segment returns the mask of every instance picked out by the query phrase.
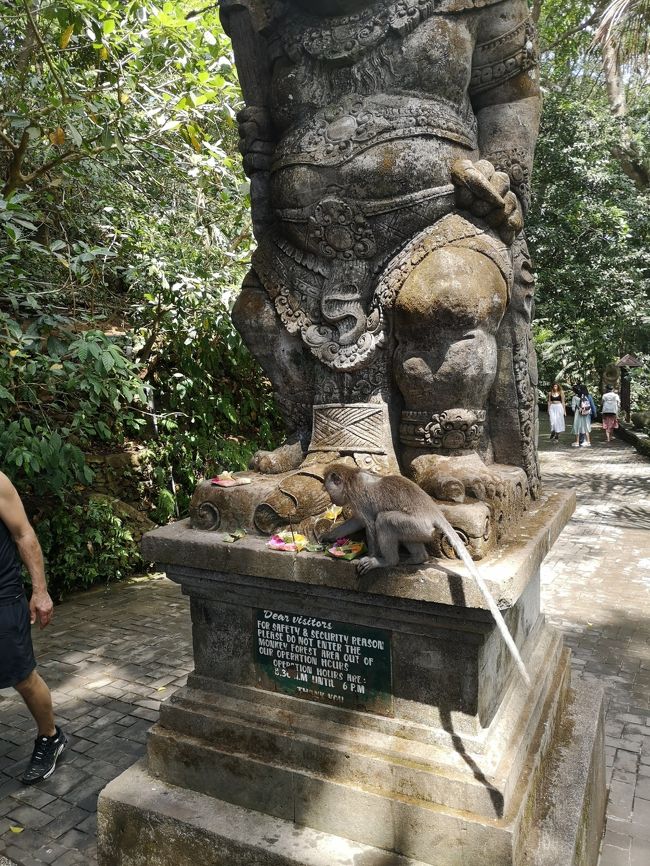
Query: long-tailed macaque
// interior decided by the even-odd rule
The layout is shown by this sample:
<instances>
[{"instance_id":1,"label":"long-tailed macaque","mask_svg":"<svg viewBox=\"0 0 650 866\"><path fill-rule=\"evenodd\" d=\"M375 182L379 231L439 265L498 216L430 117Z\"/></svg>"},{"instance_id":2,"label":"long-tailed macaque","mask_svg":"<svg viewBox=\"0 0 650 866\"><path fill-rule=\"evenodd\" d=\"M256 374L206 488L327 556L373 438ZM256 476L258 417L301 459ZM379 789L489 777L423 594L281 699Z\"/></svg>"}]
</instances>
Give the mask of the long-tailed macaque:
<instances>
[{"instance_id":1,"label":"long-tailed macaque","mask_svg":"<svg viewBox=\"0 0 650 866\"><path fill-rule=\"evenodd\" d=\"M393 567L399 564L399 549L400 543L409 551L404 563L419 564L429 559L425 544L432 541L437 531L442 532L477 583L525 682L530 687L530 680L516 645L491 594L458 534L432 499L416 484L405 477L396 475L378 476L345 464L337 463L328 467L324 476L324 485L333 503L340 506L349 506L353 512L353 517L323 535L322 541L331 541L364 528L369 554L358 561L357 569L361 575L379 567Z\"/></svg>"}]
</instances>

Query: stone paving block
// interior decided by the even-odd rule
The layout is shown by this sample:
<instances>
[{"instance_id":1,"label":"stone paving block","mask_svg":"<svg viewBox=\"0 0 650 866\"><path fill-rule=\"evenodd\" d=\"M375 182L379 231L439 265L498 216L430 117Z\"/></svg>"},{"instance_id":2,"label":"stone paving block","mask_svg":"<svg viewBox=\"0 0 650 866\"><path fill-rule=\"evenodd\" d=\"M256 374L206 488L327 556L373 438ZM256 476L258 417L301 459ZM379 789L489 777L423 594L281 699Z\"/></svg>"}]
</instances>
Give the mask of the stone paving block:
<instances>
[{"instance_id":1,"label":"stone paving block","mask_svg":"<svg viewBox=\"0 0 650 866\"><path fill-rule=\"evenodd\" d=\"M639 761L638 760L638 756L634 753L621 749L617 749L614 758L614 767L620 769L636 773Z\"/></svg>"},{"instance_id":2,"label":"stone paving block","mask_svg":"<svg viewBox=\"0 0 650 866\"><path fill-rule=\"evenodd\" d=\"M132 712L132 715L137 718L144 719L149 722L156 722L160 716L158 708L154 710L150 708L146 708L138 705Z\"/></svg>"},{"instance_id":3,"label":"stone paving block","mask_svg":"<svg viewBox=\"0 0 650 866\"><path fill-rule=\"evenodd\" d=\"M92 839L97 834L97 818L96 811L92 814L91 814L85 819L77 825L76 829L88 835Z\"/></svg>"},{"instance_id":4,"label":"stone paving block","mask_svg":"<svg viewBox=\"0 0 650 866\"><path fill-rule=\"evenodd\" d=\"M27 827L20 833L11 833L12 844L27 854L31 856L36 849L42 844L42 832L35 828ZM25 859L24 856L20 859Z\"/></svg>"},{"instance_id":5,"label":"stone paving block","mask_svg":"<svg viewBox=\"0 0 650 866\"><path fill-rule=\"evenodd\" d=\"M96 862L96 859L91 861L86 852L82 852L74 850L67 850L66 853L57 858L52 864L52 866L81 866L84 864L92 862Z\"/></svg>"},{"instance_id":6,"label":"stone paving block","mask_svg":"<svg viewBox=\"0 0 650 866\"><path fill-rule=\"evenodd\" d=\"M15 808L8 812L7 816L10 821L15 824L27 828L39 828L52 821L52 817L40 809L36 808L27 804L14 803Z\"/></svg>"},{"instance_id":7,"label":"stone paving block","mask_svg":"<svg viewBox=\"0 0 650 866\"><path fill-rule=\"evenodd\" d=\"M59 838L59 843L65 847L77 850L78 851L84 851L95 844L94 836L76 829L71 829Z\"/></svg>"},{"instance_id":8,"label":"stone paving block","mask_svg":"<svg viewBox=\"0 0 650 866\"><path fill-rule=\"evenodd\" d=\"M95 743L89 740L86 740L76 735L70 738L70 750L79 754L84 754L95 747Z\"/></svg>"},{"instance_id":9,"label":"stone paving block","mask_svg":"<svg viewBox=\"0 0 650 866\"><path fill-rule=\"evenodd\" d=\"M632 841L630 866L648 866L650 863L650 840L635 837Z\"/></svg>"},{"instance_id":10,"label":"stone paving block","mask_svg":"<svg viewBox=\"0 0 650 866\"><path fill-rule=\"evenodd\" d=\"M26 852L22 851L19 856L19 861L16 861L15 866L42 866L36 859Z\"/></svg>"},{"instance_id":11,"label":"stone paving block","mask_svg":"<svg viewBox=\"0 0 650 866\"><path fill-rule=\"evenodd\" d=\"M611 779L624 782L634 786L636 783L637 775L635 771L629 771L613 767L611 774Z\"/></svg>"},{"instance_id":12,"label":"stone paving block","mask_svg":"<svg viewBox=\"0 0 650 866\"><path fill-rule=\"evenodd\" d=\"M34 856L36 860L46 864L52 863L68 851L65 847L56 842L50 842L46 845L44 845L35 852Z\"/></svg>"},{"instance_id":13,"label":"stone paving block","mask_svg":"<svg viewBox=\"0 0 650 866\"><path fill-rule=\"evenodd\" d=\"M0 782L0 801L23 787L22 783L17 778L7 778L6 781Z\"/></svg>"},{"instance_id":14,"label":"stone paving block","mask_svg":"<svg viewBox=\"0 0 650 866\"><path fill-rule=\"evenodd\" d=\"M56 797L43 790L38 786L23 786L12 794L10 797L19 802L30 805L38 809L45 805L52 802Z\"/></svg>"},{"instance_id":15,"label":"stone paving block","mask_svg":"<svg viewBox=\"0 0 650 866\"><path fill-rule=\"evenodd\" d=\"M638 779L637 786L635 792L636 797L650 801L650 777L641 777Z\"/></svg>"},{"instance_id":16,"label":"stone paving block","mask_svg":"<svg viewBox=\"0 0 650 866\"><path fill-rule=\"evenodd\" d=\"M65 762L65 752L55 773L48 779L43 782L39 783L39 786L48 793L59 797L76 786L80 782L87 778L87 774L82 770L78 769L70 764Z\"/></svg>"},{"instance_id":17,"label":"stone paving block","mask_svg":"<svg viewBox=\"0 0 650 866\"><path fill-rule=\"evenodd\" d=\"M96 777L89 777L77 786L65 794L63 798L66 802L79 807L87 811L92 811L82 804L87 799L94 796L95 802L99 792L105 785L105 781Z\"/></svg>"},{"instance_id":18,"label":"stone paving block","mask_svg":"<svg viewBox=\"0 0 650 866\"><path fill-rule=\"evenodd\" d=\"M52 823L49 837L57 841L62 845L66 847L75 847L66 843L65 838L69 831L70 831L87 818L90 813L85 810L81 809L77 806L73 806L66 804L68 809L55 819Z\"/></svg>"},{"instance_id":19,"label":"stone paving block","mask_svg":"<svg viewBox=\"0 0 650 866\"><path fill-rule=\"evenodd\" d=\"M631 817L631 821L634 825L637 833L641 828L641 832L644 838L650 838L650 800L637 797L634 801L633 810Z\"/></svg>"},{"instance_id":20,"label":"stone paving block","mask_svg":"<svg viewBox=\"0 0 650 866\"><path fill-rule=\"evenodd\" d=\"M631 834L631 825L627 824L627 833L617 832L616 828L612 829L612 827L608 826L605 833L603 841L603 845L608 845L630 851L632 839Z\"/></svg>"},{"instance_id":21,"label":"stone paving block","mask_svg":"<svg viewBox=\"0 0 650 866\"><path fill-rule=\"evenodd\" d=\"M21 850L12 844L6 844L3 850L0 846L0 853L10 860L12 865L13 866L15 862L15 858L22 855Z\"/></svg>"}]
</instances>

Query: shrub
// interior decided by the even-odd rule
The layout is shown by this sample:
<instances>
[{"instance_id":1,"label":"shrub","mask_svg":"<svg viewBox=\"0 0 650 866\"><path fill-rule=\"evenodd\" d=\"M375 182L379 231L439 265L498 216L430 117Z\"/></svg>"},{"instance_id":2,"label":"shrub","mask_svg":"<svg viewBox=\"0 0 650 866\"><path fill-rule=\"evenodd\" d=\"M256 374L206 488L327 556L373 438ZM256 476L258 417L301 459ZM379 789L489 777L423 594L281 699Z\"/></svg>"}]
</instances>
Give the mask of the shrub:
<instances>
[{"instance_id":1,"label":"shrub","mask_svg":"<svg viewBox=\"0 0 650 866\"><path fill-rule=\"evenodd\" d=\"M35 525L44 554L50 594L59 601L65 593L75 588L85 588L97 583L122 578L140 567L142 562L137 543L125 520L106 497L90 497L88 501L57 505Z\"/></svg>"}]
</instances>

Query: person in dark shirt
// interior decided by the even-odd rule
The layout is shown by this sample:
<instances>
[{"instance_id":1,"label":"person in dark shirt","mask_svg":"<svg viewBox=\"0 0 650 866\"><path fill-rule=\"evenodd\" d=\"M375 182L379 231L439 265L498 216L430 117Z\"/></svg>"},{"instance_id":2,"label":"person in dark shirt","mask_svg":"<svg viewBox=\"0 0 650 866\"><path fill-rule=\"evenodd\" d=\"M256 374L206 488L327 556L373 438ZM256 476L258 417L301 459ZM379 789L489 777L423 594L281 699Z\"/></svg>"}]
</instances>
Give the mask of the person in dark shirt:
<instances>
[{"instance_id":1,"label":"person in dark shirt","mask_svg":"<svg viewBox=\"0 0 650 866\"><path fill-rule=\"evenodd\" d=\"M42 551L35 533L27 518L22 502L14 486L4 473L0 472L0 688L14 687L24 700L37 725L38 731L30 763L21 779L25 784L32 784L48 777L54 772L58 758L67 744L67 737L56 724L49 688L37 672L32 644L30 626L37 621L42 629L52 620L53 604L47 589ZM30 574L33 590L29 604L26 598L21 573L20 559Z\"/></svg>"}]
</instances>

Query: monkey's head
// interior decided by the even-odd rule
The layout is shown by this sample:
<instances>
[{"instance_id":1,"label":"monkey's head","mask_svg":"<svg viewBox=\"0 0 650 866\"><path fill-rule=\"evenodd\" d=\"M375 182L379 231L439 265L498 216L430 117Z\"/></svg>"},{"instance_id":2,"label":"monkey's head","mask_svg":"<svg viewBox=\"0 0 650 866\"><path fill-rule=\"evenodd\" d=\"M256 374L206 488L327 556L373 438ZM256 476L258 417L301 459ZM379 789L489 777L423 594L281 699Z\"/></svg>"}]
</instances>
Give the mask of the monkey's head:
<instances>
[{"instance_id":1,"label":"monkey's head","mask_svg":"<svg viewBox=\"0 0 650 866\"><path fill-rule=\"evenodd\" d=\"M349 502L349 486L353 479L360 471L357 467L349 466L345 464L338 463L330 466L326 469L324 476L324 486L332 501L336 505L343 506Z\"/></svg>"}]
</instances>

